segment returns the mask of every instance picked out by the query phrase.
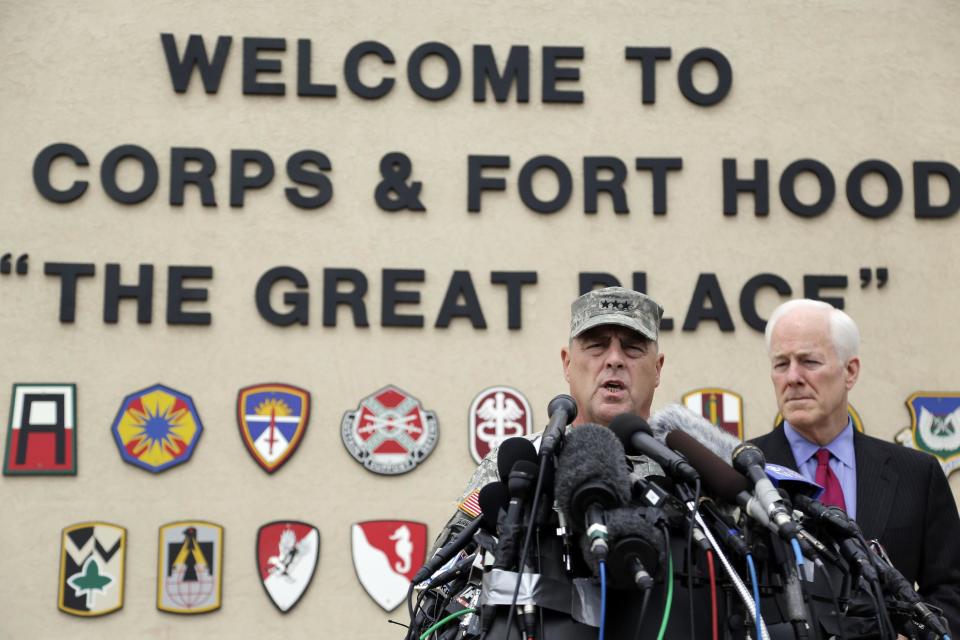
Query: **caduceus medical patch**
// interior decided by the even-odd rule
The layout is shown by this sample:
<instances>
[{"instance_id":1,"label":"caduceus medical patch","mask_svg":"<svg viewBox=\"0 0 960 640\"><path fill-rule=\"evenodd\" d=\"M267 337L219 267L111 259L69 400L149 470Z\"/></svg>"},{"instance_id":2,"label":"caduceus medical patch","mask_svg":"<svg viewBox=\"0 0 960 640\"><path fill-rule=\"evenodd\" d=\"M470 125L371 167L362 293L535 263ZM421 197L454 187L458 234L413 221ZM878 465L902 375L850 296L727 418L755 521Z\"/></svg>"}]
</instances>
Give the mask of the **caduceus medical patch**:
<instances>
[{"instance_id":1,"label":"caduceus medical patch","mask_svg":"<svg viewBox=\"0 0 960 640\"><path fill-rule=\"evenodd\" d=\"M435 413L423 409L420 401L393 385L389 385L363 399L356 410L345 412L341 425L341 438L348 452L369 471L384 475L395 475L409 472L426 459L436 446L438 435L438 422Z\"/></svg>"},{"instance_id":2,"label":"caduceus medical patch","mask_svg":"<svg viewBox=\"0 0 960 640\"><path fill-rule=\"evenodd\" d=\"M476 396L471 404L468 419L470 455L478 465L492 449L497 447L507 438L527 435L531 432L532 422L532 412L526 397L518 390L505 386L495 386L483 390Z\"/></svg>"}]
</instances>

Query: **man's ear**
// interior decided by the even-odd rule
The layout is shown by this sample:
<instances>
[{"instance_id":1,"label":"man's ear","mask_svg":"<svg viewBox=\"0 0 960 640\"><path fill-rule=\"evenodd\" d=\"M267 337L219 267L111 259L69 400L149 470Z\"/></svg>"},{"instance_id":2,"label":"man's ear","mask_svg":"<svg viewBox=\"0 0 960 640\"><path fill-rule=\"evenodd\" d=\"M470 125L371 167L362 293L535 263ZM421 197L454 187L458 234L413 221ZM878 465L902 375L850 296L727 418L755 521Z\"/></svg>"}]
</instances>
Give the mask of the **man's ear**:
<instances>
[{"instance_id":1,"label":"man's ear","mask_svg":"<svg viewBox=\"0 0 960 640\"><path fill-rule=\"evenodd\" d=\"M845 378L846 388L848 391L852 389L858 380L860 369L860 361L858 357L854 356L845 364Z\"/></svg>"},{"instance_id":2,"label":"man's ear","mask_svg":"<svg viewBox=\"0 0 960 640\"><path fill-rule=\"evenodd\" d=\"M567 382L570 380L569 375L570 353L568 347L562 347L560 353L562 364L563 369L564 377Z\"/></svg>"}]
</instances>

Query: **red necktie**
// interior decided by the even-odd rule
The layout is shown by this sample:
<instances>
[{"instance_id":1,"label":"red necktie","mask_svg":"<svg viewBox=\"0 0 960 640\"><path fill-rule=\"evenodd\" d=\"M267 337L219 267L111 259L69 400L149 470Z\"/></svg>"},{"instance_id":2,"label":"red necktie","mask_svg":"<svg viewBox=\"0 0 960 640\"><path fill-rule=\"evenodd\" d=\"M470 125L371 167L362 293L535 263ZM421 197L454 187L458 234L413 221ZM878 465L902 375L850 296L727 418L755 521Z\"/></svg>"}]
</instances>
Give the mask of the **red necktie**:
<instances>
[{"instance_id":1,"label":"red necktie","mask_svg":"<svg viewBox=\"0 0 960 640\"><path fill-rule=\"evenodd\" d=\"M846 507L842 489L839 480L829 465L831 454L829 450L825 448L821 448L816 452L817 464L815 479L816 483L824 487L826 491L820 496L820 501L824 504L830 506L836 506L845 510Z\"/></svg>"}]
</instances>

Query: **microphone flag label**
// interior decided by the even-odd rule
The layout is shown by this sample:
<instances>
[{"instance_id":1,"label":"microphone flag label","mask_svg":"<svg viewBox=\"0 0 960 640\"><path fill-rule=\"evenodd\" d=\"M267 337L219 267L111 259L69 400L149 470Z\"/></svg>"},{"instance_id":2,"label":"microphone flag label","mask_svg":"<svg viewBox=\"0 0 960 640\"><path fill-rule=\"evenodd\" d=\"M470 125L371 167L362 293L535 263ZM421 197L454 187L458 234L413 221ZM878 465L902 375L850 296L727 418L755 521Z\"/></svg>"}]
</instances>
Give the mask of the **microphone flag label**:
<instances>
[{"instance_id":1,"label":"microphone flag label","mask_svg":"<svg viewBox=\"0 0 960 640\"><path fill-rule=\"evenodd\" d=\"M65 613L78 616L89 617L106 615L122 608L124 597L124 575L126 530L122 527L102 522L87 522L65 527L62 533L58 597L58 608Z\"/></svg>"},{"instance_id":2,"label":"microphone flag label","mask_svg":"<svg viewBox=\"0 0 960 640\"><path fill-rule=\"evenodd\" d=\"M159 473L189 460L199 440L203 427L191 396L160 384L129 394L124 398L112 426L112 432L119 451L123 460L142 469L155 473Z\"/></svg>"},{"instance_id":3,"label":"microphone flag label","mask_svg":"<svg viewBox=\"0 0 960 640\"><path fill-rule=\"evenodd\" d=\"M773 463L766 463L764 469L767 476L776 487L781 487L791 493L801 493L815 499L819 499L824 492L824 488L818 484L809 480L799 473L789 468Z\"/></svg>"},{"instance_id":4,"label":"microphone flag label","mask_svg":"<svg viewBox=\"0 0 960 640\"><path fill-rule=\"evenodd\" d=\"M427 526L421 523L397 520L377 520L353 524L351 534L353 563L358 578L366 593L385 611L390 612L404 601L412 579L425 561L427 548Z\"/></svg>"},{"instance_id":5,"label":"microphone flag label","mask_svg":"<svg viewBox=\"0 0 960 640\"><path fill-rule=\"evenodd\" d=\"M287 613L297 604L310 584L317 568L320 546L320 535L317 528L309 524L297 521L279 521L266 524L259 528L257 538L257 564L260 578L269 597L280 612Z\"/></svg>"},{"instance_id":6,"label":"microphone flag label","mask_svg":"<svg viewBox=\"0 0 960 640\"><path fill-rule=\"evenodd\" d=\"M310 394L305 390L286 384L273 383L245 387L238 392L237 416L240 435L248 451L257 463L268 473L273 473L292 457L300 443L308 425L310 406Z\"/></svg>"},{"instance_id":7,"label":"microphone flag label","mask_svg":"<svg viewBox=\"0 0 960 640\"><path fill-rule=\"evenodd\" d=\"M160 611L184 614L196 614L214 611L221 606L223 554L223 528L217 524L201 521L182 521L160 526L158 564L157 606Z\"/></svg>"},{"instance_id":8,"label":"microphone flag label","mask_svg":"<svg viewBox=\"0 0 960 640\"><path fill-rule=\"evenodd\" d=\"M911 425L895 436L895 441L905 446L930 453L938 459L944 472L948 476L960 466L960 393L948 393L916 392L909 396L905 403L911 415Z\"/></svg>"},{"instance_id":9,"label":"microphone flag label","mask_svg":"<svg viewBox=\"0 0 960 640\"><path fill-rule=\"evenodd\" d=\"M419 400L393 385L389 385L361 400L357 410L345 412L341 424L341 439L348 452L369 471L384 475L396 475L409 472L425 460L436 446L439 431L436 414L423 409Z\"/></svg>"},{"instance_id":10,"label":"microphone flag label","mask_svg":"<svg viewBox=\"0 0 960 640\"><path fill-rule=\"evenodd\" d=\"M682 403L689 409L697 413L722 430L742 440L744 427L743 418L743 404L742 397L734 392L719 388L699 388L682 395Z\"/></svg>"},{"instance_id":11,"label":"microphone flag label","mask_svg":"<svg viewBox=\"0 0 960 640\"><path fill-rule=\"evenodd\" d=\"M473 400L470 407L468 419L469 427L469 447L471 456L478 465L491 450L508 438L518 436L526 436L532 432L532 413L529 402L523 394L514 388L503 386L494 386L481 391Z\"/></svg>"},{"instance_id":12,"label":"microphone flag label","mask_svg":"<svg viewBox=\"0 0 960 640\"><path fill-rule=\"evenodd\" d=\"M3 471L3 475L77 475L76 445L76 384L14 384L12 395Z\"/></svg>"}]
</instances>

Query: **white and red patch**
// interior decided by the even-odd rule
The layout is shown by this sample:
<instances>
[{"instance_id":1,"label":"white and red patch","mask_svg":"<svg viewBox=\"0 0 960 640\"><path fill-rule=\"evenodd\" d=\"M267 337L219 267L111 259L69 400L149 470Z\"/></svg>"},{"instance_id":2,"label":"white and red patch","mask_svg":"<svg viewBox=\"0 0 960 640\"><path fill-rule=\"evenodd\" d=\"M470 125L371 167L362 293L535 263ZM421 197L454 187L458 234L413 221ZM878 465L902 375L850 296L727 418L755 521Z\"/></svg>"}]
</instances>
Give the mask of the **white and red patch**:
<instances>
[{"instance_id":1,"label":"white and red patch","mask_svg":"<svg viewBox=\"0 0 960 640\"><path fill-rule=\"evenodd\" d=\"M283 613L290 611L302 597L310 584L317 568L320 545L320 535L317 528L306 523L295 521L276 521L259 527L257 539L257 562L260 578L268 595L275 606Z\"/></svg>"},{"instance_id":2,"label":"white and red patch","mask_svg":"<svg viewBox=\"0 0 960 640\"><path fill-rule=\"evenodd\" d=\"M427 546L427 526L421 523L397 520L378 520L352 524L351 540L353 563L359 580L367 594L386 611L391 611L404 601L412 579L425 561Z\"/></svg>"},{"instance_id":3,"label":"white and red patch","mask_svg":"<svg viewBox=\"0 0 960 640\"><path fill-rule=\"evenodd\" d=\"M14 384L13 389L6 449L3 468L4 475L75 475L77 471L76 446L76 386L72 384Z\"/></svg>"},{"instance_id":4,"label":"white and red patch","mask_svg":"<svg viewBox=\"0 0 960 640\"><path fill-rule=\"evenodd\" d=\"M471 404L469 414L469 446L471 456L478 465L490 451L508 438L528 435L532 430L532 413L529 403L524 395L517 390L506 386L495 386L482 391L476 396Z\"/></svg>"}]
</instances>

